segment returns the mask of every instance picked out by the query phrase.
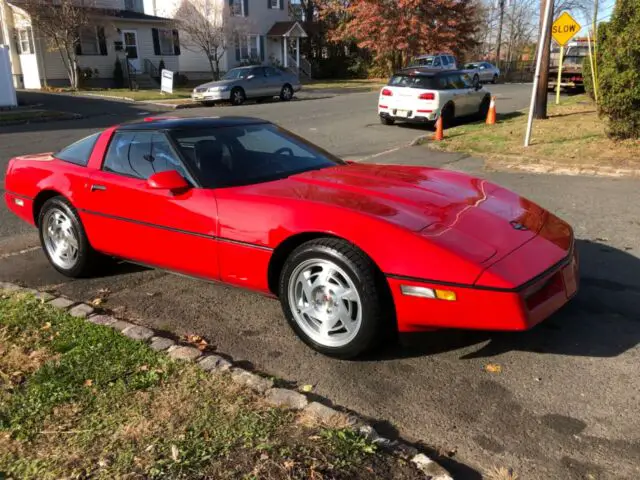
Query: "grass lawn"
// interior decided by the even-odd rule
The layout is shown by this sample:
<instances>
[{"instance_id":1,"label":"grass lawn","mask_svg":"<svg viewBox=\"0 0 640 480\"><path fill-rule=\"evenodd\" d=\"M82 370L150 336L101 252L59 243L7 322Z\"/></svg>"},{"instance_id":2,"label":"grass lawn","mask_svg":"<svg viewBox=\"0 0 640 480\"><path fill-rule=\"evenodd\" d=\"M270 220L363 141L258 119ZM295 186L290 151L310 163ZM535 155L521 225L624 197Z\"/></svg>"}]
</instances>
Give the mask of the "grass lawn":
<instances>
[{"instance_id":1,"label":"grass lawn","mask_svg":"<svg viewBox=\"0 0 640 480\"><path fill-rule=\"evenodd\" d=\"M377 90L387 83L387 79L349 79L347 80L314 80L303 85L303 89L328 89L326 90L335 89L362 89L367 88L373 90Z\"/></svg>"},{"instance_id":2,"label":"grass lawn","mask_svg":"<svg viewBox=\"0 0 640 480\"><path fill-rule=\"evenodd\" d=\"M84 90L77 92L78 95L89 94L118 97L125 97L130 98L136 101L156 100L179 99L189 98L193 89L191 88L175 88L172 94L161 93L159 89L153 90L141 90L133 91L126 88L121 89L108 89L100 90L96 89L88 90Z\"/></svg>"},{"instance_id":3,"label":"grass lawn","mask_svg":"<svg viewBox=\"0 0 640 480\"><path fill-rule=\"evenodd\" d=\"M138 342L128 339L110 328L74 318L25 294L2 294L0 300L0 478L40 479L71 478L144 478L289 479L293 478L396 479L423 479L411 465L376 450L374 446L348 429L327 429L304 419L302 414L269 407L255 394L232 383L227 374L205 373L192 364L178 363Z\"/></svg>"},{"instance_id":4,"label":"grass lawn","mask_svg":"<svg viewBox=\"0 0 640 480\"><path fill-rule=\"evenodd\" d=\"M53 120L68 118L72 118L75 116L69 113L51 110L42 110L27 109L23 110L14 110L0 111L0 126L4 124L12 124L18 122Z\"/></svg>"},{"instance_id":5,"label":"grass lawn","mask_svg":"<svg viewBox=\"0 0 640 480\"><path fill-rule=\"evenodd\" d=\"M441 142L430 142L429 146L436 149L465 152L486 158L489 166L502 164L537 165L576 169L590 169L604 166L614 168L640 168L640 141L625 141L617 142L609 139L605 133L605 120L598 117L594 103L584 94L563 99L558 106L550 102L548 111L550 117L545 120L534 120L530 147L525 148L523 144L526 130L527 118L526 112L519 112L502 116L498 114L498 122L491 127L483 122L458 126L445 132L445 140Z\"/></svg>"}]
</instances>

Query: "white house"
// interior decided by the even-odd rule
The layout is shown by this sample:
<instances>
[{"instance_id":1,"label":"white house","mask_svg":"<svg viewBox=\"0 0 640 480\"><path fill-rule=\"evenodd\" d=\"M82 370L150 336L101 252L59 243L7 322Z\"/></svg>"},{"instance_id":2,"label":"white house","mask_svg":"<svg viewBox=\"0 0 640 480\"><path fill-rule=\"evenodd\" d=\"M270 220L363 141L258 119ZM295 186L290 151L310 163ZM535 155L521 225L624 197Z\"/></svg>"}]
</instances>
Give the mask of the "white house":
<instances>
[{"instance_id":1,"label":"white house","mask_svg":"<svg viewBox=\"0 0 640 480\"><path fill-rule=\"evenodd\" d=\"M221 70L226 71L243 63L255 61L282 66L302 75L311 76L311 66L300 53L300 39L308 37L301 24L292 19L289 8L289 0L144 0L144 12L151 15L172 18L180 17L178 12L185 2L193 2L200 11L218 12L222 17L221 21L242 22L241 35L227 48L220 65ZM210 77L209 65L205 54L195 46L190 44L188 36L182 35L183 46L180 58L180 72L186 74L190 79Z\"/></svg>"},{"instance_id":2,"label":"white house","mask_svg":"<svg viewBox=\"0 0 640 480\"><path fill-rule=\"evenodd\" d=\"M186 75L190 81L211 77L208 62L204 54L192 45L181 45L180 33L175 21L175 15L183 2L204 0L77 0L89 10L92 24L82 29L76 51L80 68L92 72L85 85L112 87L116 60L124 67L125 79L130 77L141 87L157 87L160 62L168 69ZM310 75L310 65L300 54L300 39L306 37L302 26L290 18L288 0L207 0L226 14L224 21L242 20L246 26L241 37L236 39L223 57L220 67L225 71L251 59L264 63L281 65L302 74ZM23 0L0 0L0 42L9 46L14 85L18 88L39 89L45 86L67 86L69 82L61 53L52 48L32 24Z\"/></svg>"}]
</instances>

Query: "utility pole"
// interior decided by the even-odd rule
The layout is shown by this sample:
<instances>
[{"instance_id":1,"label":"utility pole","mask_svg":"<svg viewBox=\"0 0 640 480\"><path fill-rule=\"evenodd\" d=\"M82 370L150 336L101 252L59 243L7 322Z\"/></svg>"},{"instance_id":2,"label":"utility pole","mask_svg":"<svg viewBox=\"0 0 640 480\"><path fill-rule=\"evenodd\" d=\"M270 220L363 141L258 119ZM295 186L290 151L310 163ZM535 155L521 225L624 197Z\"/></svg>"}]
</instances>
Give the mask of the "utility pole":
<instances>
[{"instance_id":1,"label":"utility pole","mask_svg":"<svg viewBox=\"0 0 640 480\"><path fill-rule=\"evenodd\" d=\"M548 84L550 56L551 42L551 30L552 22L549 20L553 17L554 5L554 0L541 0L540 19L541 26L540 31L540 38L542 42L538 44L538 48L542 48L542 57L540 67L539 79L537 86L536 98L534 114L534 119L547 119ZM549 11L550 18L547 21L543 12ZM549 10L547 10L547 3L550 3ZM543 31L546 25L547 31Z\"/></svg>"},{"instance_id":2,"label":"utility pole","mask_svg":"<svg viewBox=\"0 0 640 480\"><path fill-rule=\"evenodd\" d=\"M504 18L505 4L505 0L499 0L500 15L499 20L499 24L497 36L496 59L496 64L500 69L500 57L501 51L502 35Z\"/></svg>"}]
</instances>

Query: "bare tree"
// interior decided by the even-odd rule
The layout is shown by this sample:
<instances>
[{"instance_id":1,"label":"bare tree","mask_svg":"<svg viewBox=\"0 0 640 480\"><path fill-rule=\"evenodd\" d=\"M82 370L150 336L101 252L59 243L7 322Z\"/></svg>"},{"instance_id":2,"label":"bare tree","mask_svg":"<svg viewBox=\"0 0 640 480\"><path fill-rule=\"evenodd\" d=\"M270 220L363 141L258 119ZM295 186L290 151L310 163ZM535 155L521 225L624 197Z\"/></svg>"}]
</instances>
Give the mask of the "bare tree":
<instances>
[{"instance_id":1,"label":"bare tree","mask_svg":"<svg viewBox=\"0 0 640 480\"><path fill-rule=\"evenodd\" d=\"M231 17L227 1L205 0L184 0L174 16L185 38L184 48L191 51L203 53L208 60L213 78L217 80L220 75L220 63L228 49L233 45L236 38L247 31L247 24L240 19Z\"/></svg>"},{"instance_id":2,"label":"bare tree","mask_svg":"<svg viewBox=\"0 0 640 480\"><path fill-rule=\"evenodd\" d=\"M92 1L78 2L74 0L58 0L54 3L40 0L23 0L18 4L30 15L32 27L42 35L46 41L50 51L59 51L72 89L78 89L79 77L76 47L80 41L80 32L82 28L95 27L95 19L90 18L90 12L87 8Z\"/></svg>"}]
</instances>

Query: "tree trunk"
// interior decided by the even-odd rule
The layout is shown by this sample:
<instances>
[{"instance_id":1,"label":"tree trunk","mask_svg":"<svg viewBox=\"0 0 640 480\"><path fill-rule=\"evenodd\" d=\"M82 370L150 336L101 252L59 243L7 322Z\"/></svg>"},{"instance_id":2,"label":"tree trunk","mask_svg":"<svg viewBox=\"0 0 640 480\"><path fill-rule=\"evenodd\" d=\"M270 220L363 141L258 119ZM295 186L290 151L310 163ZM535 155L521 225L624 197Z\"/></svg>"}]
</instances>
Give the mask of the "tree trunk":
<instances>
[{"instance_id":1,"label":"tree trunk","mask_svg":"<svg viewBox=\"0 0 640 480\"><path fill-rule=\"evenodd\" d=\"M216 64L214 67L214 60L213 55L209 54L207 55L210 66L211 74L212 72L212 77L214 80L218 80L218 72L217 68L218 60L216 56L215 60L215 64Z\"/></svg>"}]
</instances>

